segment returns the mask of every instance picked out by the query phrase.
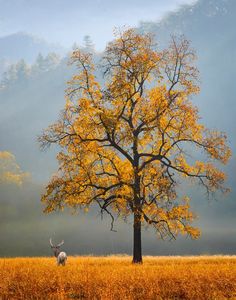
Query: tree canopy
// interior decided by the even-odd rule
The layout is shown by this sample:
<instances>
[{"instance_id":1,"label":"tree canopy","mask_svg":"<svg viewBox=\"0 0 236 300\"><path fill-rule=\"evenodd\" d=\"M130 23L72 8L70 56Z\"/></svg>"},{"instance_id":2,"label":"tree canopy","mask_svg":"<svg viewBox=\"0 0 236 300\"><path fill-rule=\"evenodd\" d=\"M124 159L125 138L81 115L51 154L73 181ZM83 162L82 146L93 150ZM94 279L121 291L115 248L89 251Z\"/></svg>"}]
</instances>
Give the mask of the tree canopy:
<instances>
[{"instance_id":1,"label":"tree canopy","mask_svg":"<svg viewBox=\"0 0 236 300\"><path fill-rule=\"evenodd\" d=\"M97 67L93 64L92 55L75 49L71 57L72 63L76 65L78 71L69 82L66 94L66 103L58 121L46 129L39 138L42 148L55 143L62 147L58 155L59 169L49 182L42 200L45 205L45 213L66 207L87 209L95 203L112 217L111 229L113 229L114 216L119 216L125 219L130 215L134 215L134 262L142 262L141 245L141 225L153 226L161 238L174 238L180 233L189 235L193 238L199 237L199 229L191 225L195 215L190 209L190 200L187 196L182 198L178 197L177 188L187 179L204 187L209 195L217 190L226 191L224 184L226 177L214 162L226 164L230 156L230 151L225 133L207 129L200 121L198 110L191 100L191 96L199 93L198 71L194 64L196 55L184 37L172 37L169 47L163 50L158 48L151 34L139 35L133 28L123 31L117 31L115 39L107 45L102 61ZM103 71L105 83L99 83L95 74L98 67ZM197 159L190 155L200 153Z\"/></svg>"}]
</instances>

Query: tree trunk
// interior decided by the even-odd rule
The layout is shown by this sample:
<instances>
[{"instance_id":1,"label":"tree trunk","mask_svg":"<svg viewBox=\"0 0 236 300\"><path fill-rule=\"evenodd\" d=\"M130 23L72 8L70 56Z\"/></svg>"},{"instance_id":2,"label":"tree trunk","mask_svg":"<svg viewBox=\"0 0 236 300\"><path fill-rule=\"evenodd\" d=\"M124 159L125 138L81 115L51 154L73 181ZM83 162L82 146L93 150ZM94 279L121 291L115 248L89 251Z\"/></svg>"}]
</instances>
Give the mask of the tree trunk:
<instances>
[{"instance_id":1,"label":"tree trunk","mask_svg":"<svg viewBox=\"0 0 236 300\"><path fill-rule=\"evenodd\" d=\"M133 230L134 230L133 235L133 263L142 263L142 253L141 236L141 217L139 213L134 213L134 217Z\"/></svg>"}]
</instances>

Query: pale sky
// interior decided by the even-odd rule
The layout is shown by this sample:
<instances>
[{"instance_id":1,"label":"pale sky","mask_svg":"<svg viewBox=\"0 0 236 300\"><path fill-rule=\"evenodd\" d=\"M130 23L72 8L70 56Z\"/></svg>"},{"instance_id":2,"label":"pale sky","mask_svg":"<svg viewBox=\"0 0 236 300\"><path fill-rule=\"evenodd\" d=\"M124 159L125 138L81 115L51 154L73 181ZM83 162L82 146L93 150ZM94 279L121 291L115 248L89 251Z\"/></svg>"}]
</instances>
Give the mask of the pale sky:
<instances>
[{"instance_id":1,"label":"pale sky","mask_svg":"<svg viewBox=\"0 0 236 300\"><path fill-rule=\"evenodd\" d=\"M0 0L0 36L2 36L20 31L30 33L54 43L58 43L66 47L70 47L75 42L81 44L84 35L90 35L98 50L102 50L110 39L111 41L113 28L125 25L132 26L138 25L140 21L158 21L168 12L178 9L181 5L194 3L197 0L121 0L117 1L109 0L86 0L88 1L77 0Z\"/></svg>"}]
</instances>

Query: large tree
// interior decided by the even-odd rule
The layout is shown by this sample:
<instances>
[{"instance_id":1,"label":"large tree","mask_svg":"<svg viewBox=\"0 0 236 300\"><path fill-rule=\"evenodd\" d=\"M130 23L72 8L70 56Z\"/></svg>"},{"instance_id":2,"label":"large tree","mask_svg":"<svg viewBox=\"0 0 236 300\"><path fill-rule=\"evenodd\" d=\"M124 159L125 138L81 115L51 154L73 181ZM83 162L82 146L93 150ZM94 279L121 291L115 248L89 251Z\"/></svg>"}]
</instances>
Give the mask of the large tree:
<instances>
[{"instance_id":1,"label":"large tree","mask_svg":"<svg viewBox=\"0 0 236 300\"><path fill-rule=\"evenodd\" d=\"M191 225L194 215L190 210L189 197L177 197L177 187L188 179L203 186L209 195L219 189L224 191L225 174L213 165L214 160L226 164L230 155L230 151L226 144L226 137L223 133L208 130L199 121L198 110L190 100L191 96L199 92L198 81L198 71L194 65L195 55L185 38L172 38L168 49L158 50L150 34L140 35L131 29L116 33L116 38L108 44L99 66L94 66L91 55L77 50L72 53L72 63L76 64L78 73L71 78L66 94L66 105L58 121L45 130L39 139L43 148L55 143L62 149L58 155L59 167L57 174L53 176L41 200L46 204L45 213L66 207L87 209L95 203L111 217L111 229L113 229L114 216L119 216L125 219L133 215L133 263L142 263L141 230L143 225L153 226L161 238L175 238L179 232L195 238L199 237L199 230ZM101 85L94 74L100 67L104 75L104 80ZM196 158L198 151L200 155Z\"/></svg>"}]
</instances>

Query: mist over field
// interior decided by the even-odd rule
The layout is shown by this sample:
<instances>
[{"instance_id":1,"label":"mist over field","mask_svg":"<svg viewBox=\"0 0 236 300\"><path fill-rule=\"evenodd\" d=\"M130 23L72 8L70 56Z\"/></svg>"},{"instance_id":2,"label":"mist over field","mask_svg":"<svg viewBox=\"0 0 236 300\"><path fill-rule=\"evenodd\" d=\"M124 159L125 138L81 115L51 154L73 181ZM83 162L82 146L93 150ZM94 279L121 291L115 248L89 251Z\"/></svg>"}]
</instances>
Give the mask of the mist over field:
<instances>
[{"instance_id":1,"label":"mist over field","mask_svg":"<svg viewBox=\"0 0 236 300\"><path fill-rule=\"evenodd\" d=\"M90 33L91 28L73 28L70 33L70 39L66 37L66 30L61 32L62 38L52 39L52 31L47 34L43 24L41 35L37 23L32 24L32 30L26 33L27 23L21 24L24 32L14 32L15 24L9 21L11 30L7 32L7 24L0 15L0 24L6 24L0 38L0 72L1 76L0 93L0 151L6 150L13 153L22 170L30 172L31 176L20 187L10 184L0 184L0 256L31 256L50 255L49 242L50 237L57 241L65 239L65 248L69 254L89 254L132 253L132 219L125 223L117 221L115 225L116 232L110 232L110 219L105 216L102 221L99 212L95 207L88 213L81 212L71 215L68 211L44 215L40 198L49 179L57 169L56 153L58 149L52 147L46 152L40 152L37 137L46 127L58 119L59 113L64 105L64 92L66 85L74 71L74 67L68 65L69 56L75 41L79 47L87 48L92 47L97 61L101 58L103 45L111 39L110 32L106 33L104 40L97 46L98 42L91 33L91 41L82 37ZM210 128L223 131L227 134L232 152L232 157L228 165L224 169L228 175L228 185L232 190L227 197L217 194L217 200L208 201L204 192L197 187L184 186L184 190L188 190L193 199L192 207L199 217L197 223L203 234L198 241L179 237L176 241L160 241L151 230L143 230L143 253L148 255L207 254L234 254L236 247L236 197L235 180L236 160L235 154L236 146L235 127L236 103L235 81L236 75L236 33L235 29L236 5L235 0L200 0L196 1L173 1L169 7L162 7L161 1L155 6L153 1L144 5L143 1L138 1L137 6L138 22L132 18L130 25L136 25L138 32L151 32L155 34L158 46L167 45L171 34L184 34L196 51L198 59L197 63L200 73L201 93L192 100L199 109L202 122ZM0 1L5 13L9 13L9 9L5 1ZM35 7L28 6L31 15L30 20L35 12ZM107 1L103 1L108 11L113 11ZM67 8L67 15L74 10L73 5ZM95 11L87 9L91 19ZM139 13L145 5L146 15ZM123 9L119 8L116 15L122 14ZM132 13L132 6L128 7L128 12ZM111 24L111 19L108 15L108 24ZM127 24L129 15L125 13ZM22 6L27 4L22 0ZM152 11L149 16L147 11Z\"/></svg>"}]
</instances>

